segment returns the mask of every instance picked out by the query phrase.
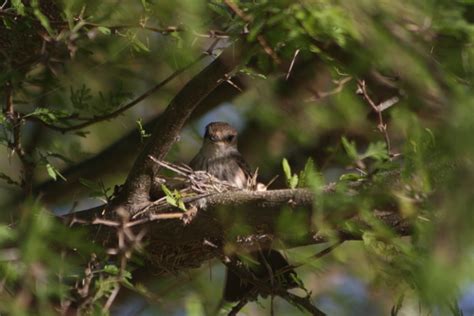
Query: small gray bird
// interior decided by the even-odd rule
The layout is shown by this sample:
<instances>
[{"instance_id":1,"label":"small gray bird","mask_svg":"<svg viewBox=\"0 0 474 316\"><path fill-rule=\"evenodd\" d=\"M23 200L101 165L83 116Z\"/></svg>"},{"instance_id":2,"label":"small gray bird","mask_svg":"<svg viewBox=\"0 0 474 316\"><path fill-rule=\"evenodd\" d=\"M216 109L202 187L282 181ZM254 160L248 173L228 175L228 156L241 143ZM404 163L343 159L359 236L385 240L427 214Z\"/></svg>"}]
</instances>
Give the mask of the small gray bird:
<instances>
[{"instance_id":1,"label":"small gray bird","mask_svg":"<svg viewBox=\"0 0 474 316\"><path fill-rule=\"evenodd\" d=\"M241 189L247 188L251 177L250 169L248 165L241 155L237 148L237 130L227 123L223 122L214 122L207 125L202 146L199 152L190 163L190 167L194 170L203 170L208 172L217 178L228 182Z\"/></svg>"},{"instance_id":2,"label":"small gray bird","mask_svg":"<svg viewBox=\"0 0 474 316\"><path fill-rule=\"evenodd\" d=\"M196 171L201 170L206 171L221 180L224 180L241 189L250 189L250 180L252 176L248 165L240 153L237 148L237 130L227 123L223 122L213 122L206 126L205 133L202 146L200 150L190 163L191 168ZM250 254L259 264L249 269L258 279L273 279L272 275L277 271L286 270L277 278L282 281L279 285L288 288L297 286L294 278L296 274L289 266L289 264L283 256L277 251L270 249L259 252L255 252ZM228 268L227 272L226 283L224 291L224 299L228 301L238 301L245 297L255 287L251 284L247 283L242 280ZM274 282L268 281L268 285ZM271 271L267 268L270 267Z\"/></svg>"}]
</instances>

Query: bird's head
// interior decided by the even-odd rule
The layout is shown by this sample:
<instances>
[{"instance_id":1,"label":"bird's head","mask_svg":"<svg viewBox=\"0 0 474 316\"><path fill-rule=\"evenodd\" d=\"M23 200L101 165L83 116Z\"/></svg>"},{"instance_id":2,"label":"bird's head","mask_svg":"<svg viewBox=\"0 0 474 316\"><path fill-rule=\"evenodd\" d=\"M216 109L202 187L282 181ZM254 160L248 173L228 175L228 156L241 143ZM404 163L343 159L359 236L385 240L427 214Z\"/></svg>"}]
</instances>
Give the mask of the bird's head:
<instances>
[{"instance_id":1,"label":"bird's head","mask_svg":"<svg viewBox=\"0 0 474 316\"><path fill-rule=\"evenodd\" d=\"M206 126L204 138L203 143L203 147L211 151L216 152L225 152L237 149L237 130L229 124L225 122L212 122Z\"/></svg>"}]
</instances>

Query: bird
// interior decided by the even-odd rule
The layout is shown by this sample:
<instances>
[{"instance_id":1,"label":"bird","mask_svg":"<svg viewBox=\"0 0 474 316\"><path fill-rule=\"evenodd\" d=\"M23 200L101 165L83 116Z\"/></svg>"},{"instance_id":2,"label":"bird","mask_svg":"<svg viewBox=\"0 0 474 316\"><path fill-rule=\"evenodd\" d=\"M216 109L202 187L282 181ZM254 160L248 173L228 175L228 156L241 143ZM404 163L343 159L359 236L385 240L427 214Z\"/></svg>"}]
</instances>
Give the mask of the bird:
<instances>
[{"instance_id":1,"label":"bird","mask_svg":"<svg viewBox=\"0 0 474 316\"><path fill-rule=\"evenodd\" d=\"M228 182L238 189L244 190L251 189L251 180L253 175L249 166L241 154L238 149L238 133L236 129L226 122L211 122L206 127L202 145L199 151L188 165L195 171L205 171L220 180ZM297 287L296 273L291 267L288 262L281 253L273 249L264 249L260 251L251 252L249 255L256 264L249 265L249 270L257 279L266 281L268 285L274 285L273 274L279 271L285 271L277 276L281 286L288 288ZM223 297L225 301L234 302L244 299L249 299L250 294L255 293L255 289L254 285L241 279L235 272L227 268ZM233 260L238 260L237 256L233 256ZM257 294L266 295L263 292Z\"/></svg>"}]
</instances>

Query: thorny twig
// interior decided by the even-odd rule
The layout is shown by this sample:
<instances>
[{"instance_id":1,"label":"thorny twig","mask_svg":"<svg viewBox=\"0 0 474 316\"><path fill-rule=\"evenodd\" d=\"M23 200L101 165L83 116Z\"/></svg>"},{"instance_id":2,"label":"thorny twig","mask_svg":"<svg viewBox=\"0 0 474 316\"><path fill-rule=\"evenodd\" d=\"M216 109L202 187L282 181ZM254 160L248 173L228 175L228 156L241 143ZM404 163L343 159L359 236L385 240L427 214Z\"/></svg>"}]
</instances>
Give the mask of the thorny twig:
<instances>
[{"instance_id":1,"label":"thorny twig","mask_svg":"<svg viewBox=\"0 0 474 316\"><path fill-rule=\"evenodd\" d=\"M337 86L333 89L329 91L324 91L322 92L318 91L311 87L309 87L306 89L314 95L305 102L312 102L326 97L340 93L344 87L352 78L353 77L348 76L339 80L335 80L333 81L336 85Z\"/></svg>"},{"instance_id":2,"label":"thorny twig","mask_svg":"<svg viewBox=\"0 0 474 316\"><path fill-rule=\"evenodd\" d=\"M240 311L248 302L246 299L242 299L233 307L232 308L228 314L228 316L236 316Z\"/></svg>"},{"instance_id":3,"label":"thorny twig","mask_svg":"<svg viewBox=\"0 0 474 316\"><path fill-rule=\"evenodd\" d=\"M114 33L121 29L141 29L157 33L164 35L180 32L192 32L192 34L198 37L207 38L229 38L229 36L226 32L219 30L215 30L211 29L205 33L200 33L190 29L190 28L183 25L175 26L171 26L160 28L151 26L147 26L146 23L132 24L105 25L85 21L83 17L79 16L73 18L74 22L81 25L81 27L90 27L95 28L104 27L111 30L112 33ZM69 26L68 21L58 21L50 20L49 23L56 26ZM2 13L0 10L0 14Z\"/></svg>"},{"instance_id":4,"label":"thorny twig","mask_svg":"<svg viewBox=\"0 0 474 316\"><path fill-rule=\"evenodd\" d=\"M30 160L27 154L23 148L21 141L21 131L22 119L20 115L15 111L13 101L13 88L11 82L7 81L5 84L5 103L4 112L6 119L10 122L12 129L12 139L8 142L8 146L11 150L11 154L17 154L22 164L22 171L23 175L21 181L21 186L25 195L30 195L32 188L33 174L34 164Z\"/></svg>"},{"instance_id":5,"label":"thorny twig","mask_svg":"<svg viewBox=\"0 0 474 316\"><path fill-rule=\"evenodd\" d=\"M93 253L84 271L84 276L81 280L76 282L75 289L79 296L83 298L83 302L79 305L79 309L86 307L90 303L92 299L92 295L90 295L90 290L92 283L93 277L93 273L96 268L97 264L97 256Z\"/></svg>"},{"instance_id":6,"label":"thorny twig","mask_svg":"<svg viewBox=\"0 0 474 316\"><path fill-rule=\"evenodd\" d=\"M302 297L298 296L287 291L279 291L278 295L285 299L286 300L290 303L300 308L302 308L309 312L311 315L318 316L322 316L326 315L325 313L320 310L314 305L311 303L310 296Z\"/></svg>"},{"instance_id":7,"label":"thorny twig","mask_svg":"<svg viewBox=\"0 0 474 316\"><path fill-rule=\"evenodd\" d=\"M241 264L238 263L236 259L232 259L221 255L223 263L243 280L252 284L255 288L248 293L245 298L238 303L232 310L240 310L251 300L257 296L257 294L272 295L274 294L279 296L286 300L291 304L299 308L304 309L313 315L320 316L326 315L310 302L310 296L300 297L290 293L278 283L270 285L266 282L268 281L255 278L252 272Z\"/></svg>"},{"instance_id":8,"label":"thorny twig","mask_svg":"<svg viewBox=\"0 0 474 316\"><path fill-rule=\"evenodd\" d=\"M84 121L84 122L75 125L67 126L60 126L46 122L34 116L24 116L25 119L36 121L51 129L64 133L84 128L99 122L109 120L116 117L134 106L158 91L164 86L177 77L207 57L211 55L220 38L216 38L211 44L208 49L194 60L188 64L172 73L166 78L133 100L129 102L112 112L106 114L90 117L92 118L81 118L74 114L68 118L73 118Z\"/></svg>"},{"instance_id":9,"label":"thorny twig","mask_svg":"<svg viewBox=\"0 0 474 316\"><path fill-rule=\"evenodd\" d=\"M160 34L165 35L178 32L183 32L190 31L189 29L183 26L170 26L163 28L152 27L144 25L139 25L125 24L123 25L119 25L105 26L113 32L120 29L131 29L133 28L138 29L142 29ZM191 31L194 36L205 38L217 38L224 39L229 38L229 35L223 31L217 30L210 30L206 33L200 33L195 31ZM99 27L103 27L102 25L94 23L86 22L83 26Z\"/></svg>"},{"instance_id":10,"label":"thorny twig","mask_svg":"<svg viewBox=\"0 0 474 316\"><path fill-rule=\"evenodd\" d=\"M148 157L160 166L175 173L177 175L170 178L162 177L154 179L161 184L169 186L172 189L177 188L184 204L188 204L216 193L220 193L240 189L231 183L216 178L212 175L204 171L195 171L185 164L179 165L174 164L154 158L152 155ZM141 210L132 216L133 220L147 213L150 208L159 206L164 207L170 204L166 201L167 197L163 196L155 201L151 202ZM153 220L169 218L173 218L186 219L186 212L184 213L148 214L148 219ZM249 187L256 188L256 174L253 178L249 179Z\"/></svg>"},{"instance_id":11,"label":"thorny twig","mask_svg":"<svg viewBox=\"0 0 474 316\"><path fill-rule=\"evenodd\" d=\"M193 61L187 65L179 69L157 84L133 100L122 106L116 110L112 112L102 115L94 116L84 120L86 121L75 125L67 126L61 126L49 123L46 122L36 117L32 116L24 117L27 119L37 121L49 128L63 133L81 129L89 126L96 123L103 121L109 120L121 114L132 107L145 99L160 89L175 78L199 62L207 56L207 54L203 54Z\"/></svg>"},{"instance_id":12,"label":"thorny twig","mask_svg":"<svg viewBox=\"0 0 474 316\"><path fill-rule=\"evenodd\" d=\"M310 301L309 296L305 297L300 297L290 293L285 290L278 289L274 292L294 305L301 307L305 309L313 315L321 315L319 316L326 315L313 305ZM300 264L291 265L273 272L270 276L264 279L258 280L264 284L269 281L270 278L277 278L285 273L301 266L305 265L305 263L298 263ZM307 259L312 260L318 259L328 254L343 243L345 239L341 239L341 240L317 253ZM232 308L228 315L235 315L249 302L247 297L238 302L239 303ZM255 278L251 278L247 273L241 271L235 273L244 275L244 279L252 283L258 288L259 285L252 281ZM255 296L255 291L251 291L254 293L249 294L249 298ZM233 270L234 272L235 266Z\"/></svg>"},{"instance_id":13,"label":"thorny twig","mask_svg":"<svg viewBox=\"0 0 474 316\"><path fill-rule=\"evenodd\" d=\"M183 164L179 165L156 159L151 156L149 158L162 167L175 173L176 176L169 178L162 177L155 180L167 185L172 189L176 188L182 197L182 201L185 205L189 205L196 201L210 196L213 194L239 190L236 186L226 181L220 180L205 171L193 171L190 167ZM157 207L161 209L172 208L167 201L167 197L165 196L151 202L134 215L123 224L113 219L102 217L96 217L91 220L86 220L77 218L75 212L68 216L69 226L78 223L82 224L101 225L118 228L122 227L127 228L154 221L172 219L176 219L186 221L195 214L196 210L192 206L185 212L173 212L153 213L149 212L150 208ZM249 181L249 187L253 188L257 188L256 177L256 173Z\"/></svg>"},{"instance_id":14,"label":"thorny twig","mask_svg":"<svg viewBox=\"0 0 474 316\"><path fill-rule=\"evenodd\" d=\"M371 99L367 92L365 80L357 80L357 89L356 93L361 95L369 104L378 117L378 124L377 129L384 135L385 143L386 143L388 156L391 158L398 156L398 154L392 153L391 146L391 142L390 137L388 133L387 125L384 121L383 117L382 112L394 104L398 102L398 98L396 97L390 99L378 105Z\"/></svg>"},{"instance_id":15,"label":"thorny twig","mask_svg":"<svg viewBox=\"0 0 474 316\"><path fill-rule=\"evenodd\" d=\"M279 65L281 64L281 60L275 52L268 43L264 36L262 34L258 34L256 38L258 42L265 52L267 54L272 58L275 63L275 64ZM240 9L238 5L231 0L224 0L224 3L238 16L244 21L248 23L252 23L252 18L247 15Z\"/></svg>"},{"instance_id":16,"label":"thorny twig","mask_svg":"<svg viewBox=\"0 0 474 316\"><path fill-rule=\"evenodd\" d=\"M116 235L117 243L116 247L107 249L106 254L114 256L118 256L120 264L117 276L112 277L111 281L115 283L102 309L105 313L109 310L116 298L126 278L126 270L127 264L133 252L138 251L142 248L142 241L145 235L146 231L142 230L135 234L130 230L130 223L128 214L121 209L117 210L118 220L94 219L90 224L103 225L116 228ZM84 277L81 281L77 283L75 288L77 292L83 300L79 307L81 309L89 305L93 300L96 293L91 293L91 287L93 279L96 275L100 275L94 254L93 256L84 272Z\"/></svg>"},{"instance_id":17,"label":"thorny twig","mask_svg":"<svg viewBox=\"0 0 474 316\"><path fill-rule=\"evenodd\" d=\"M297 268L301 267L307 264L307 261L317 260L325 256L341 245L341 244L346 240L342 239L331 245L310 257L306 259L306 261L290 265L289 265L278 270L273 273L273 277L278 277L284 274L285 273Z\"/></svg>"}]
</instances>

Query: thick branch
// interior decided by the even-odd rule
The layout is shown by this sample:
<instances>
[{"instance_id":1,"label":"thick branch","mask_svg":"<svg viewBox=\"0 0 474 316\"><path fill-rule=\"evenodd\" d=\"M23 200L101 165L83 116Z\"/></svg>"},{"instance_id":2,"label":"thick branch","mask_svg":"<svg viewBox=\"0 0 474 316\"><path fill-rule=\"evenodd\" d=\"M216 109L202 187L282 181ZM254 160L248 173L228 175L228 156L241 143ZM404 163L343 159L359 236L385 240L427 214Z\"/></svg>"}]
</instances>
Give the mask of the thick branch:
<instances>
[{"instance_id":1,"label":"thick branch","mask_svg":"<svg viewBox=\"0 0 474 316\"><path fill-rule=\"evenodd\" d=\"M40 193L43 201L50 203L67 196L78 195L77 191L84 187L78 182L79 178L84 178L90 180L103 179L112 174L117 175L125 172L124 166L129 166L138 153L140 146L140 136L138 131L134 129L99 153L60 172L67 178L67 182L57 181L51 179L38 185L34 191ZM230 101L242 92L225 82L218 87L202 101L198 108L191 115L190 120L197 119L209 111L226 101ZM158 124L163 114L161 112L143 126L144 130L149 131ZM237 78L231 79L241 87L244 87L244 82ZM113 165L109 161L114 161Z\"/></svg>"},{"instance_id":2,"label":"thick branch","mask_svg":"<svg viewBox=\"0 0 474 316\"><path fill-rule=\"evenodd\" d=\"M118 175L125 174L124 166L129 166L138 154L140 145L140 138L137 130L133 130L98 154L76 165L61 171L66 178L67 182L50 180L38 185L33 191L41 194L42 200L48 203L56 201L70 194L80 196L79 190L84 189L77 180L81 177L89 180L104 179L110 174ZM315 74L326 73L320 69L324 67L319 59L312 58L308 60L301 58L296 61L289 79L279 78L278 85L282 87L278 92L279 99L284 100L301 92L303 83L313 80ZM248 88L248 84L242 75L233 77L232 81L241 89L239 90L226 82L220 85L207 96L191 114L190 120L196 119L213 108L226 101L230 101ZM248 147L255 143L255 134L260 135L256 138L266 139L267 133L251 133L251 142L242 143L240 149L250 157L252 152ZM143 126L146 131L150 131L159 123L162 112L156 117L152 119ZM249 133L257 127L248 124L245 133ZM241 139L249 139L244 135ZM113 165L109 162L113 160ZM341 138L333 137L338 140Z\"/></svg>"},{"instance_id":3,"label":"thick branch","mask_svg":"<svg viewBox=\"0 0 474 316\"><path fill-rule=\"evenodd\" d=\"M237 64L237 60L233 58L227 59L227 65L224 61L225 56L222 55L210 64L183 87L183 88L170 103L161 117L146 145L136 160L124 186L122 196L116 201L116 205L124 205L133 212L133 208L149 201L149 193L153 178L156 174L159 167L148 158L150 154L158 159L163 159L170 149L172 145L177 139L182 128L189 118L194 109L221 83L226 80L229 73L234 69Z\"/></svg>"},{"instance_id":4,"label":"thick branch","mask_svg":"<svg viewBox=\"0 0 474 316\"><path fill-rule=\"evenodd\" d=\"M178 213L174 209L172 216L165 216L169 219L162 219L156 212L163 214L163 207L150 207L144 218L132 218L127 225L135 229L147 229L147 252L151 263L148 267L157 272L170 271L199 266L202 262L216 256L216 249L221 249L225 243L230 242L236 247L247 250L253 250L271 245L274 240L279 239L288 247L293 247L328 242L328 236L321 234L315 224L315 214L321 214L312 208L318 204L313 191L306 189L285 189L260 192L240 191L213 194L193 202L203 207L194 214ZM334 233L345 240L360 239L363 230L371 226L374 222L368 223L358 217L358 200L355 196L339 211L325 214L326 221L334 223ZM411 233L409 221L402 219L397 212L396 205L381 206L373 213L374 220L390 228L398 235L407 235ZM292 216L302 219L297 237L282 230L280 221L282 212L292 212ZM101 225L97 232L97 240L102 240L105 247L114 243L114 225ZM75 220L89 225L100 214L101 208L74 214ZM319 197L324 200L339 199L331 189L327 188ZM237 235L231 230L237 226L245 229L246 235ZM361 227L358 231L348 231L346 227ZM96 219L94 223L101 224Z\"/></svg>"}]
</instances>

